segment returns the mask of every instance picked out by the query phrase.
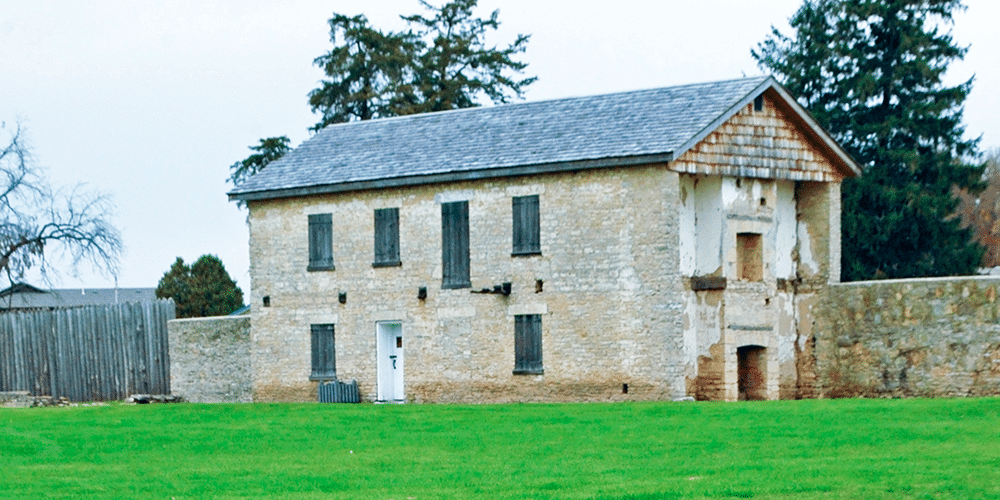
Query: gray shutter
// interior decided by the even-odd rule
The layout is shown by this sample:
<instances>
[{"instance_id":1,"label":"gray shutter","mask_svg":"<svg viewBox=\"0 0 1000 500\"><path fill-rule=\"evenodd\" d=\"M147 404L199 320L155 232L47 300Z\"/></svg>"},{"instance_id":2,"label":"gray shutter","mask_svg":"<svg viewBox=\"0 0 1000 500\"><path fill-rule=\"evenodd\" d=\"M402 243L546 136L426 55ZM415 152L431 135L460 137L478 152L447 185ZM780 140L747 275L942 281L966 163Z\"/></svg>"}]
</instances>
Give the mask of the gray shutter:
<instances>
[{"instance_id":1,"label":"gray shutter","mask_svg":"<svg viewBox=\"0 0 1000 500\"><path fill-rule=\"evenodd\" d=\"M400 265L399 240L399 208L394 208L375 209L374 230L374 266L389 266Z\"/></svg>"},{"instance_id":2,"label":"gray shutter","mask_svg":"<svg viewBox=\"0 0 1000 500\"><path fill-rule=\"evenodd\" d=\"M332 214L313 214L308 216L309 226L309 259L308 270L330 270L334 269L334 265L332 253Z\"/></svg>"},{"instance_id":3,"label":"gray shutter","mask_svg":"<svg viewBox=\"0 0 1000 500\"><path fill-rule=\"evenodd\" d=\"M466 288L471 287L470 270L469 228L468 201L442 203L442 249L443 279L442 288Z\"/></svg>"},{"instance_id":4,"label":"gray shutter","mask_svg":"<svg viewBox=\"0 0 1000 500\"><path fill-rule=\"evenodd\" d=\"M331 380L336 378L335 357L335 345L334 324L321 324L319 325L311 325L312 370L310 380Z\"/></svg>"},{"instance_id":5,"label":"gray shutter","mask_svg":"<svg viewBox=\"0 0 1000 500\"><path fill-rule=\"evenodd\" d=\"M513 226L512 230L513 242L512 255L533 255L540 254L540 231L539 198L538 194L529 196L512 198L512 218Z\"/></svg>"},{"instance_id":6,"label":"gray shutter","mask_svg":"<svg viewBox=\"0 0 1000 500\"><path fill-rule=\"evenodd\" d=\"M542 361L542 340L541 315L515 315L515 374L540 374L544 372Z\"/></svg>"}]
</instances>

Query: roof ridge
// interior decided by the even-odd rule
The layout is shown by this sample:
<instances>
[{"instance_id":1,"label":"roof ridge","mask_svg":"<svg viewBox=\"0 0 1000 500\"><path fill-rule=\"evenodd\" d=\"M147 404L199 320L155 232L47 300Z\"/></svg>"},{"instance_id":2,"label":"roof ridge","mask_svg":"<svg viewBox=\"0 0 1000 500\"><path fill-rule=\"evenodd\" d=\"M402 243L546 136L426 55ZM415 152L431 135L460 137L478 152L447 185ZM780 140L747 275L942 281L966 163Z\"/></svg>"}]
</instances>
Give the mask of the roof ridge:
<instances>
[{"instance_id":1,"label":"roof ridge","mask_svg":"<svg viewBox=\"0 0 1000 500\"><path fill-rule=\"evenodd\" d=\"M315 135L320 134L331 127L339 129L350 126L370 125L374 123L384 123L389 121L414 120L459 113L480 112L497 109L519 107L576 100L618 96L629 94L638 94L668 90L673 90L730 84L738 82L763 81L767 80L772 75L763 75L755 77L746 77L715 81L707 81L667 86L615 91L605 93L551 98L534 101L526 100L496 105L480 106L393 116L376 118L368 120L357 120L327 125Z\"/></svg>"}]
</instances>

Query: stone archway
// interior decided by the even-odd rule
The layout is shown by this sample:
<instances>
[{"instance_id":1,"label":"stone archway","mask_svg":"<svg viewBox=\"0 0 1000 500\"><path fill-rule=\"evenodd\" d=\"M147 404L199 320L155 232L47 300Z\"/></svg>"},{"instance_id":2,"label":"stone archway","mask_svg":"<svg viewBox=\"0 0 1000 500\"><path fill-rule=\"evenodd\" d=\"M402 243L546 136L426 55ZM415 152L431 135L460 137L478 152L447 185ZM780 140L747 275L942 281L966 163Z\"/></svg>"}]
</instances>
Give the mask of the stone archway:
<instances>
[{"instance_id":1,"label":"stone archway","mask_svg":"<svg viewBox=\"0 0 1000 500\"><path fill-rule=\"evenodd\" d=\"M738 400L767 400L767 367L766 348L758 345L748 345L737 348Z\"/></svg>"}]
</instances>

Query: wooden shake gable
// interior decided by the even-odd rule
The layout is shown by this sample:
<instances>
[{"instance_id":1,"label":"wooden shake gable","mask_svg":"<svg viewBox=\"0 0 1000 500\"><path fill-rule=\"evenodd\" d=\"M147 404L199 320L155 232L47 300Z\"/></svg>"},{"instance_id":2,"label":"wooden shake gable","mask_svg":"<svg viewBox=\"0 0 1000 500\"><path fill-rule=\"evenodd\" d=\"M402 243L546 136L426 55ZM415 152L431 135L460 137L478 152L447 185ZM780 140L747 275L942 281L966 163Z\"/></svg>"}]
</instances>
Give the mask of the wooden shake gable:
<instances>
[{"instance_id":1,"label":"wooden shake gable","mask_svg":"<svg viewBox=\"0 0 1000 500\"><path fill-rule=\"evenodd\" d=\"M714 126L707 135L692 137L692 143L670 166L672 170L686 173L805 181L838 182L845 177L858 175L859 171L848 156L822 132L818 125L782 88L774 86L754 97L753 102L739 107L737 112Z\"/></svg>"}]
</instances>

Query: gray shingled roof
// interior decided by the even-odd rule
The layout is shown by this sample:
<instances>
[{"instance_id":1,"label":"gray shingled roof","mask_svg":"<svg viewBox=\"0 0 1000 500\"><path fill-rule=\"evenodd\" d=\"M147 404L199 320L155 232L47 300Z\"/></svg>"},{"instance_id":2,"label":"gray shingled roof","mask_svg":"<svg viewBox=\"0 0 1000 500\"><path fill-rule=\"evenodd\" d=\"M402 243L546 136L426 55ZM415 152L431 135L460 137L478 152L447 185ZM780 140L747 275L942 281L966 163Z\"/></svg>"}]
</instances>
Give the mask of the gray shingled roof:
<instances>
[{"instance_id":1,"label":"gray shingled roof","mask_svg":"<svg viewBox=\"0 0 1000 500\"><path fill-rule=\"evenodd\" d=\"M330 125L229 193L231 199L258 199L503 175L513 175L566 168L583 168L671 160L704 136L748 101L776 83L771 77L752 78L576 98L467 109Z\"/></svg>"},{"instance_id":2,"label":"gray shingled roof","mask_svg":"<svg viewBox=\"0 0 1000 500\"><path fill-rule=\"evenodd\" d=\"M44 290L25 284L18 284L0 292L0 310L13 309L43 309L131 303L149 302L157 300L154 288L60 289Z\"/></svg>"}]
</instances>

